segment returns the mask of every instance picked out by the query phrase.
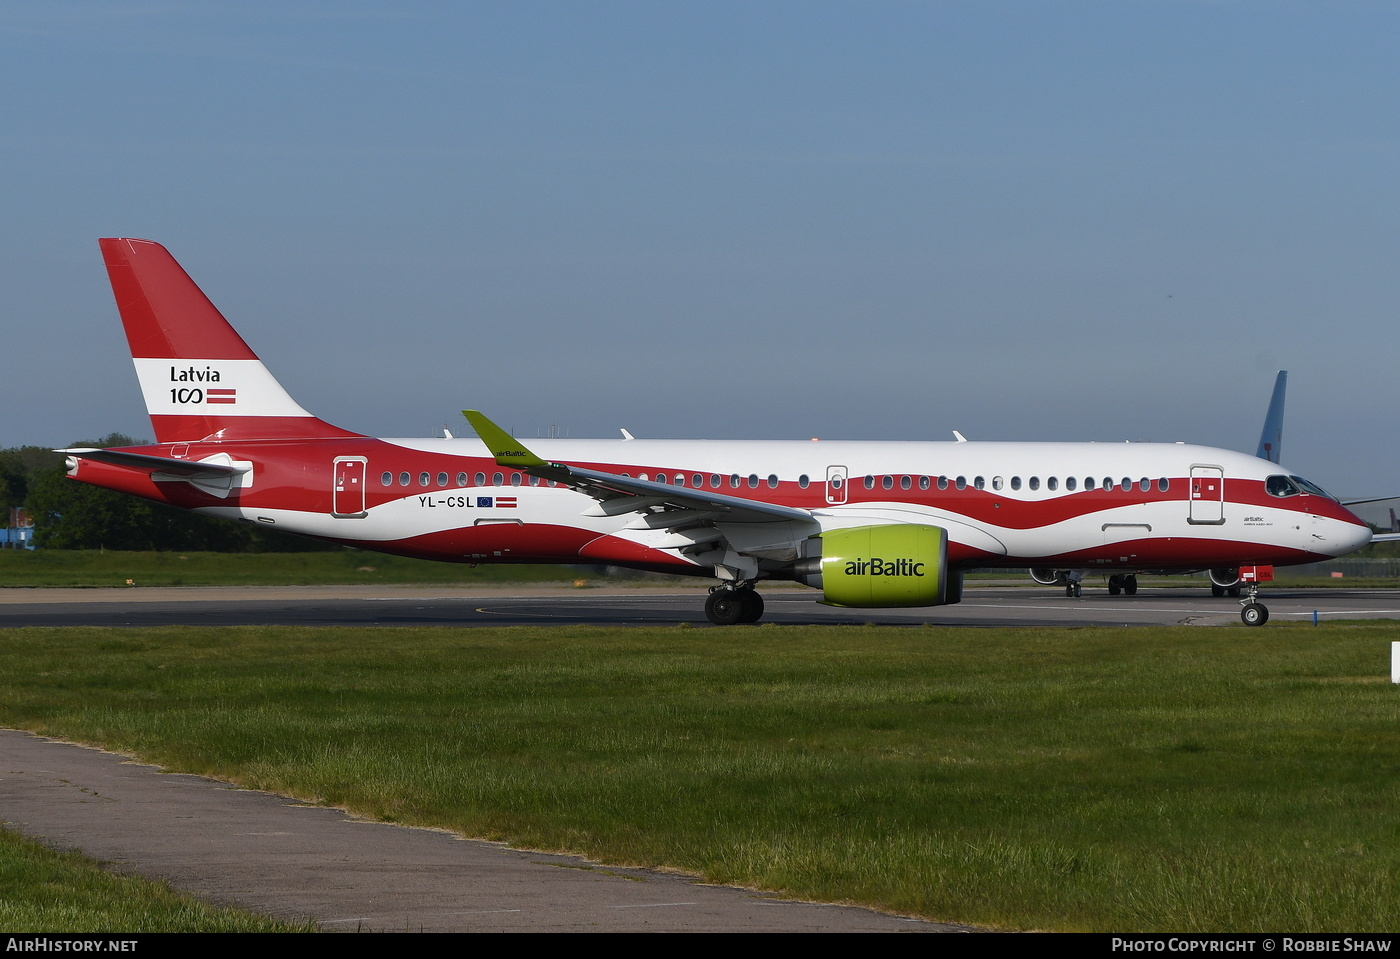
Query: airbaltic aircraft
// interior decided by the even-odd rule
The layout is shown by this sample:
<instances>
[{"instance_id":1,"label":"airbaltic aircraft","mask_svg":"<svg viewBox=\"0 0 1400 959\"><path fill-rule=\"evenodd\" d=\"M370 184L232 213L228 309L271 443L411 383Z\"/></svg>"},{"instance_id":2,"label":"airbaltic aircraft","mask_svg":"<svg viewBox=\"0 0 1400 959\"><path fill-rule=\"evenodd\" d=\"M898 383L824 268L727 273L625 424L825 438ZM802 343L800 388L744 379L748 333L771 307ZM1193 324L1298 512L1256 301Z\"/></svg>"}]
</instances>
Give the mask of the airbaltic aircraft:
<instances>
[{"instance_id":1,"label":"airbaltic aircraft","mask_svg":"<svg viewBox=\"0 0 1400 959\"><path fill-rule=\"evenodd\" d=\"M705 609L714 624L755 622L763 612L758 580L795 580L822 591L822 602L841 607L925 607L959 602L963 570L974 567L1191 571L1211 569L1216 582L1238 580L1240 568L1306 563L1350 553L1370 542L1371 529L1322 489L1265 459L1225 450L1179 444L759 441L541 440L523 444L475 410L464 413L479 438L376 439L331 426L299 407L162 245L139 239L102 239L100 243L156 437L154 446L115 450L65 449L71 478L205 513L368 549L451 562L597 563L716 578ZM1268 619L1251 581L1241 617L1253 626Z\"/></svg>"}]
</instances>

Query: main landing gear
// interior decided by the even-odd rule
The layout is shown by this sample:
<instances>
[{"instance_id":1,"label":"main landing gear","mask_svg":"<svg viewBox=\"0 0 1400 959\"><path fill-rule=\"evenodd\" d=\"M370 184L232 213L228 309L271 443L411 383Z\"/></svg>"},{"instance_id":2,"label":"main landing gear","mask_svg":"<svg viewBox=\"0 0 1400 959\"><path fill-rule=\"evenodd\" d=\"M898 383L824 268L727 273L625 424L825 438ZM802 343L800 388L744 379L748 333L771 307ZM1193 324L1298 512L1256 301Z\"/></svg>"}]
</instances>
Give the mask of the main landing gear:
<instances>
[{"instance_id":1,"label":"main landing gear","mask_svg":"<svg viewBox=\"0 0 1400 959\"><path fill-rule=\"evenodd\" d=\"M728 584L712 587L705 603L705 612L710 621L716 625L729 625L755 623L760 619L764 611L764 602L761 595L754 589L752 583L742 583L732 586Z\"/></svg>"},{"instance_id":2,"label":"main landing gear","mask_svg":"<svg viewBox=\"0 0 1400 959\"><path fill-rule=\"evenodd\" d=\"M1137 595L1138 585L1135 574L1114 574L1108 578L1108 591L1110 595L1119 595L1120 592L1130 596Z\"/></svg>"},{"instance_id":3,"label":"main landing gear","mask_svg":"<svg viewBox=\"0 0 1400 959\"><path fill-rule=\"evenodd\" d=\"M1257 602L1258 584L1251 581L1247 587L1248 593L1247 597L1241 601L1241 618L1246 626L1262 626L1268 621L1269 613L1266 606Z\"/></svg>"}]
</instances>

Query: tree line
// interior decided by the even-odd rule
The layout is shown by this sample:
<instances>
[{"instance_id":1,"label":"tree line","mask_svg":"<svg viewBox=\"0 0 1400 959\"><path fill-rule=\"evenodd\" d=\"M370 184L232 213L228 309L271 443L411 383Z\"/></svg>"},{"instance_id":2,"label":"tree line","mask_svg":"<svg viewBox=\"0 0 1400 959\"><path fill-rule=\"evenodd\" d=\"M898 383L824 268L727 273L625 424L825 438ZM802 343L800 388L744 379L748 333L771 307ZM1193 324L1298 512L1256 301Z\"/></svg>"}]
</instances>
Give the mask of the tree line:
<instances>
[{"instance_id":1,"label":"tree line","mask_svg":"<svg viewBox=\"0 0 1400 959\"><path fill-rule=\"evenodd\" d=\"M247 552L283 552L329 550L340 547L247 524L209 517L67 479L63 455L43 447L26 446L0 449L0 494L6 524L12 507L24 507L34 523L36 546L46 549L85 549ZM95 448L142 446L149 443L117 432L98 439L75 441L69 446Z\"/></svg>"}]
</instances>

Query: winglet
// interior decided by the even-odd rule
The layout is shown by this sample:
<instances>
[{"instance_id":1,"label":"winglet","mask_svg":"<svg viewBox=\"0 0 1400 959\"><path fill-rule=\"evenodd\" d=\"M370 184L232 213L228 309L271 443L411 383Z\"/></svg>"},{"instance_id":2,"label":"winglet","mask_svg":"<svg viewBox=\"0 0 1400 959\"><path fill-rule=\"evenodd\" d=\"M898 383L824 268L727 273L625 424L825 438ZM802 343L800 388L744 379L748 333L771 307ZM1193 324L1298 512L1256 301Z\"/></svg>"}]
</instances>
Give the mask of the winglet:
<instances>
[{"instance_id":1,"label":"winglet","mask_svg":"<svg viewBox=\"0 0 1400 959\"><path fill-rule=\"evenodd\" d=\"M527 449L519 441L478 411L464 409L463 414L493 455L498 465L523 470L546 468L551 465Z\"/></svg>"}]
</instances>

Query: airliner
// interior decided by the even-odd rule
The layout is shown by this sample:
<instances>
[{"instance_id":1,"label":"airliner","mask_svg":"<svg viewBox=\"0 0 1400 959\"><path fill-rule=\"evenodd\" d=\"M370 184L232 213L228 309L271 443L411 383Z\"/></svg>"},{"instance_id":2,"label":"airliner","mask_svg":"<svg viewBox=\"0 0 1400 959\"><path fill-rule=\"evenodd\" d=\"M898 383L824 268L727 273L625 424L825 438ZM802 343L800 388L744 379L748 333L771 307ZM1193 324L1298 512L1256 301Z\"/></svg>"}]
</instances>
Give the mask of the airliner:
<instances>
[{"instance_id":1,"label":"airliner","mask_svg":"<svg viewBox=\"0 0 1400 959\"><path fill-rule=\"evenodd\" d=\"M1313 562L1350 553L1371 541L1371 529L1323 489L1267 459L1227 450L1181 444L1093 443L651 440L517 439L478 410L463 411L476 436L381 440L333 426L301 408L163 246L145 239L111 238L99 241L156 439L146 447L64 450L71 479L231 520L253 523L362 549L460 563L594 563L714 578L704 608L715 625L757 622L764 608L759 581L796 581L820 591L819 602L845 608L932 607L960 602L965 569L996 567L1114 571L1212 571L1213 580L1247 584L1240 617L1251 626L1268 621L1256 584L1274 566Z\"/></svg>"}]
</instances>

